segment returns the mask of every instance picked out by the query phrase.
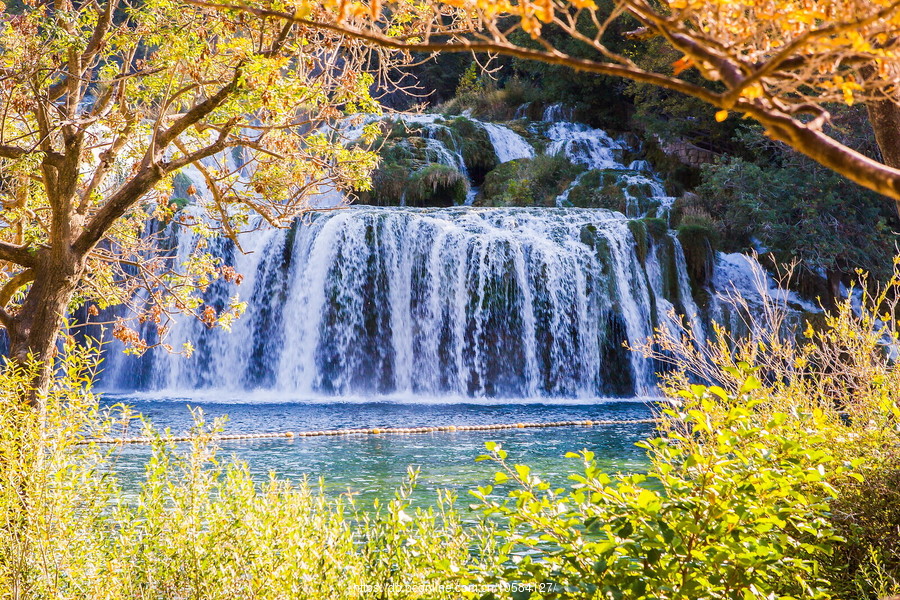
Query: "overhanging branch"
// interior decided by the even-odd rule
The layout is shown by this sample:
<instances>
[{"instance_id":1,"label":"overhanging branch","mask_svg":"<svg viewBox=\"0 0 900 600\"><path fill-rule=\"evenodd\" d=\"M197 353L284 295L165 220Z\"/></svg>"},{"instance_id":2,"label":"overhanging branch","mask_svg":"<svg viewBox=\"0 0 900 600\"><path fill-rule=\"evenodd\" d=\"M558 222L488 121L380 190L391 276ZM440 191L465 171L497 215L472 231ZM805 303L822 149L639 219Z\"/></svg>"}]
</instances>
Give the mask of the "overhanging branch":
<instances>
[{"instance_id":1,"label":"overhanging branch","mask_svg":"<svg viewBox=\"0 0 900 600\"><path fill-rule=\"evenodd\" d=\"M407 52L436 53L441 52L464 53L478 52L503 54L511 57L570 67L582 71L630 79L647 83L688 94L713 104L718 102L718 94L688 82L637 68L579 58L559 52L529 49L506 43L487 41L459 40L450 42L434 42L414 43L372 32L365 31L346 26L298 18L291 14L239 4L228 4L196 0L184 0L188 3L209 8L244 11L257 16L284 19L312 28L325 30L368 42L381 47Z\"/></svg>"},{"instance_id":2,"label":"overhanging branch","mask_svg":"<svg viewBox=\"0 0 900 600\"><path fill-rule=\"evenodd\" d=\"M392 38L377 32L365 31L339 24L320 22L299 18L291 14L239 4L212 2L205 0L184 0L195 5L222 10L239 10L262 17L283 19L310 27L330 31L382 47L407 52L488 52L564 66L583 71L625 78L655 85L693 96L714 106L743 112L763 124L772 136L834 171L863 186L897 200L900 209L900 171L867 157L826 135L820 130L809 126L776 107L763 105L758 102L734 99L673 77L646 71L638 68L574 57L558 51L546 51L523 48L503 41L476 41L462 40L443 42L407 42L399 38ZM697 47L681 33L675 44L699 58L712 59L730 87L740 87L745 77L740 68L723 57Z\"/></svg>"}]
</instances>

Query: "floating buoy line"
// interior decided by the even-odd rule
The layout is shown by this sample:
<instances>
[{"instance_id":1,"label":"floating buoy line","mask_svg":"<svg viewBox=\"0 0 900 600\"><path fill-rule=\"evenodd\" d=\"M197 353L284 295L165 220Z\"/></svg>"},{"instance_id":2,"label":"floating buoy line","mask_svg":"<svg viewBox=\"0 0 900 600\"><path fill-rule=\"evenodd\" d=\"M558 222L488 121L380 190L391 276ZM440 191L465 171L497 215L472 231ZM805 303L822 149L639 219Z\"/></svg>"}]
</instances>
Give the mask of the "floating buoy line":
<instances>
[{"instance_id":1,"label":"floating buoy line","mask_svg":"<svg viewBox=\"0 0 900 600\"><path fill-rule=\"evenodd\" d=\"M437 433L442 432L475 431L489 431L513 429L572 427L580 426L587 427L615 425L657 424L661 419L647 418L645 419L619 420L588 420L477 425L454 425L396 428L391 427L379 428L341 429L293 432L295 431L249 434L223 434L211 436L214 441L226 441L268 439L286 439L331 436L352 436ZM159 439L172 442L190 442L196 437L188 436L176 436L161 438L144 436L142 437L106 437L85 439L82 444L149 444Z\"/></svg>"}]
</instances>

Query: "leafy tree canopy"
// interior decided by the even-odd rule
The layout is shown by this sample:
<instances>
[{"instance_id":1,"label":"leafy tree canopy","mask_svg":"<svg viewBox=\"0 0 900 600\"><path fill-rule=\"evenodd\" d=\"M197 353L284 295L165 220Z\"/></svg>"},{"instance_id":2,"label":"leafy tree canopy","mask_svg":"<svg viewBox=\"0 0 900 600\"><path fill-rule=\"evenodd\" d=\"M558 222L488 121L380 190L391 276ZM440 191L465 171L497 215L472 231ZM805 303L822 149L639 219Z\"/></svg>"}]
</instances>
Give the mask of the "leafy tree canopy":
<instances>
[{"instance_id":1,"label":"leafy tree canopy","mask_svg":"<svg viewBox=\"0 0 900 600\"><path fill-rule=\"evenodd\" d=\"M213 279L238 277L205 252L206 240L219 235L234 239L263 223L282 225L308 209L312 199L327 191L366 187L377 158L363 146L344 144L333 126L349 114L380 111L370 94L376 76L390 71L391 56L373 56L365 42L331 31L244 13L229 13L170 0L84 2L59 0L54 3L29 2L5 11L0 19L0 291L0 322L7 330L12 358L21 361L30 353L43 362L50 356L64 313L78 304L90 303L90 310L131 301L140 289L149 307L141 318L156 321L164 334L166 315L181 310L212 324L227 324L242 308L237 300L220 313L203 305L199 294ZM194 252L178 261L147 225L174 221L193 229L198 241ZM305 2L300 6L310 18L329 20L330 3ZM145 343L121 322L115 335L139 348ZM179 185L179 171L192 169L193 186Z\"/></svg>"},{"instance_id":2,"label":"leafy tree canopy","mask_svg":"<svg viewBox=\"0 0 900 600\"><path fill-rule=\"evenodd\" d=\"M233 6L257 15L280 16L288 21L322 26L387 47L411 51L472 51L495 52L653 84L693 96L718 108L717 119L725 120L732 111L762 122L768 135L789 145L826 166L875 191L900 201L900 91L896 84L900 70L900 3L895 0L843 0L839 2L812 2L801 0L721 2L711 3L700 0L617 0L608 6L594 0L447 0L418 3L401 0L374 2L339 1L330 21L317 20L317 16L267 1ZM882 156L875 158L859 153L828 134L829 102L866 103ZM681 57L661 68L638 64L606 35L618 27L621 19L633 19L639 24L629 36L661 39ZM569 38L590 50L587 57L568 48ZM554 35L545 35L554 28L566 34L564 42L557 42ZM583 19L592 21L593 31L582 28ZM402 27L397 26L396 14L407 18ZM713 86L694 82L698 74ZM521 42L522 33L539 45ZM206 0L190 0L209 5Z\"/></svg>"}]
</instances>

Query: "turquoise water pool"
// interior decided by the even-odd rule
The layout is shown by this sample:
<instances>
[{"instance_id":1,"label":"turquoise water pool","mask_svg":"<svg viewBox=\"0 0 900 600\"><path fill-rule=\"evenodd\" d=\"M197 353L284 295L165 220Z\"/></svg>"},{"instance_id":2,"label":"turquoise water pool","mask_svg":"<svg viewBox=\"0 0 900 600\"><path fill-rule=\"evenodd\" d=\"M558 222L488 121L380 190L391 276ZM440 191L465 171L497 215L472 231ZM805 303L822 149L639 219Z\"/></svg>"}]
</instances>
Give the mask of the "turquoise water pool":
<instances>
[{"instance_id":1,"label":"turquoise water pool","mask_svg":"<svg viewBox=\"0 0 900 600\"><path fill-rule=\"evenodd\" d=\"M474 462L488 440L501 443L513 461L528 464L537 473L563 486L569 473L580 468L577 460L563 458L567 452L588 449L594 452L599 462L610 472L634 472L646 468L646 456L634 443L653 435L652 424L631 424L467 432L463 431L430 433L223 441L220 456L233 456L246 461L254 474L265 478L270 472L282 478L324 480L327 491L337 493L350 491L365 499L390 496L404 479L409 466L420 469L418 492L432 493L438 489L452 489L464 496L466 491L491 479L496 466L489 462ZM455 403L394 401L266 401L239 402L234 399L214 400L210 398L109 396L106 403L125 402L147 417L159 429L169 428L174 435L186 432L193 422L189 407L202 408L207 419L228 415L227 433L253 433L319 430L358 427L406 427L579 420L631 420L653 416L653 404L645 401L587 401L575 404L539 403ZM116 456L116 469L127 486L138 484L150 449L146 445L121 447Z\"/></svg>"}]
</instances>

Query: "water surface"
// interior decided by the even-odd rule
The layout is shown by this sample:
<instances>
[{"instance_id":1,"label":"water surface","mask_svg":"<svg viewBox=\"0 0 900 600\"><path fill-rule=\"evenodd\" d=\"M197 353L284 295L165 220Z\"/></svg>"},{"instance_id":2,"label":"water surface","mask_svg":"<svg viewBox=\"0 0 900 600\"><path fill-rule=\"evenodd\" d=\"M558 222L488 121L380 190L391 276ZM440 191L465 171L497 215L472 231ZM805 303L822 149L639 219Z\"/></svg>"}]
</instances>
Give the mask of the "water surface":
<instances>
[{"instance_id":1,"label":"water surface","mask_svg":"<svg viewBox=\"0 0 900 600\"><path fill-rule=\"evenodd\" d=\"M226 441L222 443L222 455L246 460L254 474L262 478L270 473L293 480L323 478L327 490L336 493L351 491L365 499L389 497L404 479L409 465L421 469L419 491L429 495L438 489L452 489L464 496L466 491L491 479L497 465L473 460L484 451L485 441L500 442L514 461L530 465L534 471L560 485L567 484L567 475L580 467L577 460L563 458L567 452L588 449L594 452L602 465L610 472L632 472L646 469L646 456L634 443L653 435L653 425L639 424L465 432L453 432ZM202 409L207 419L228 415L227 433L253 433L383 427L409 427L576 420L637 420L653 416L653 406L645 401L596 400L562 404L541 402L489 403L430 401L366 401L362 399L265 402L255 397L252 402L220 397L106 396L106 403L125 402L147 417L159 429L169 428L173 434L184 434L193 424L189 407ZM145 446L127 446L118 451L116 469L131 487L139 481L150 450Z\"/></svg>"}]
</instances>

